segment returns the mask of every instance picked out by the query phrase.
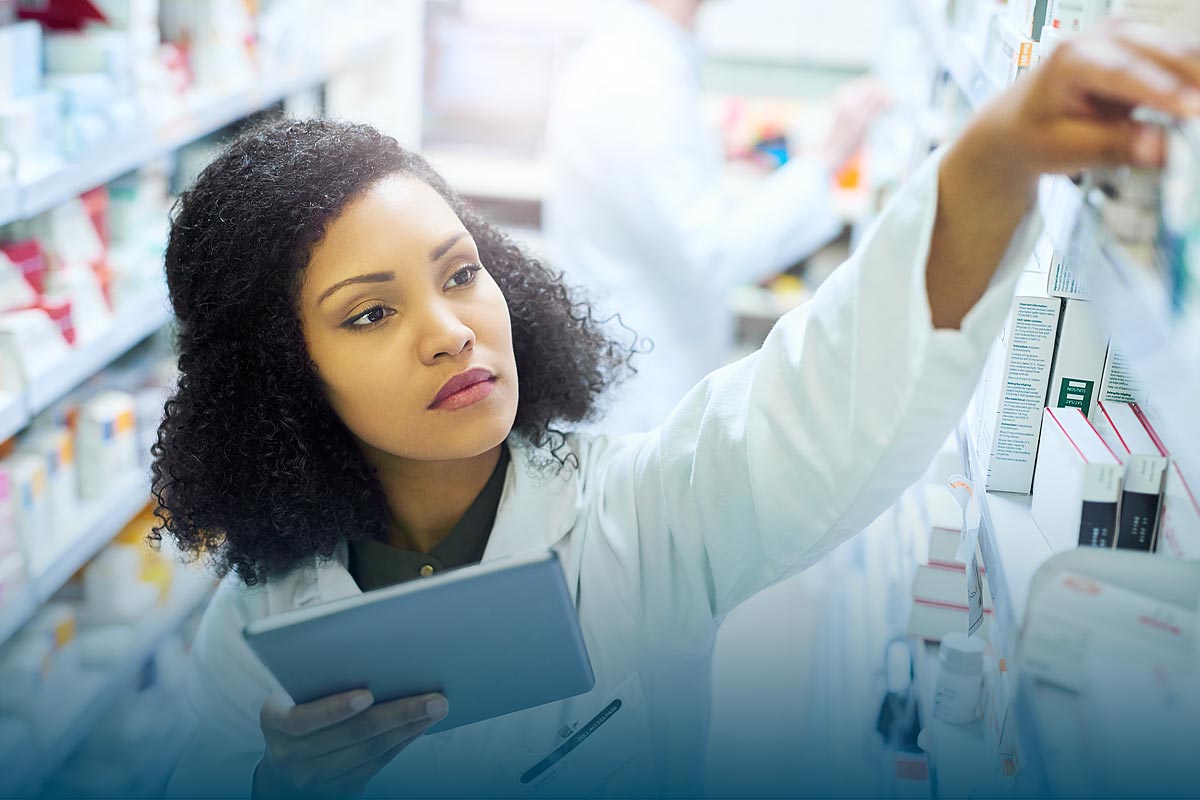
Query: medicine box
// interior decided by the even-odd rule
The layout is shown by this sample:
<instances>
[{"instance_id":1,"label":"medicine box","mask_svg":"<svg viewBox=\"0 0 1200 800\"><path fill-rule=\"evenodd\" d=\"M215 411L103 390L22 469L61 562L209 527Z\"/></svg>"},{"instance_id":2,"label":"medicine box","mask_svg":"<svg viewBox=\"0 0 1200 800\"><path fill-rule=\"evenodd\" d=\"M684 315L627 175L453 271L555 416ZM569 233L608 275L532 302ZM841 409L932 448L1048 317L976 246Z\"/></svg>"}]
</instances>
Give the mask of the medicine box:
<instances>
[{"instance_id":1,"label":"medicine box","mask_svg":"<svg viewBox=\"0 0 1200 800\"><path fill-rule=\"evenodd\" d=\"M1091 414L1100 389L1108 345L1108 337L1100 328L1091 304L1084 300L1070 299L1064 301L1060 318L1053 367L1050 380L1047 405L1057 408L1078 407L1087 417Z\"/></svg>"},{"instance_id":2,"label":"medicine box","mask_svg":"<svg viewBox=\"0 0 1200 800\"><path fill-rule=\"evenodd\" d=\"M1123 466L1081 411L1073 408L1046 408L1033 491L1031 515L1053 550L1061 552L1080 546L1112 547L1115 541Z\"/></svg>"},{"instance_id":3,"label":"medicine box","mask_svg":"<svg viewBox=\"0 0 1200 800\"><path fill-rule=\"evenodd\" d=\"M983 455L987 490L1028 494L1032 487L1038 445L1051 370L1062 301L1047 294L1043 275L1035 272L1025 272L1020 277L1012 310L993 354L982 402L978 442L979 452Z\"/></svg>"}]
</instances>

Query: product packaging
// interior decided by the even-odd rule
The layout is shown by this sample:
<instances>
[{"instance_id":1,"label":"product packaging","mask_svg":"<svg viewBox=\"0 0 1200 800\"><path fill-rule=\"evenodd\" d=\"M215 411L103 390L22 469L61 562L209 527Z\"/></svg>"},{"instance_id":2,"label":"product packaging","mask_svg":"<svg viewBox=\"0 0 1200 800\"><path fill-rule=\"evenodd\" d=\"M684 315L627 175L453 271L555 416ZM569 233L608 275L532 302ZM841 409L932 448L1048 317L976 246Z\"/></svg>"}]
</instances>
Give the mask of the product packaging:
<instances>
[{"instance_id":1,"label":"product packaging","mask_svg":"<svg viewBox=\"0 0 1200 800\"><path fill-rule=\"evenodd\" d=\"M1042 425L1042 410L1045 406L1062 301L1046 294L1045 277L1033 271L1021 274L1010 318L1004 328L988 369L989 378L980 399L979 446L986 471L986 489L1028 494L1032 486L1039 437Z\"/></svg>"},{"instance_id":2,"label":"product packaging","mask_svg":"<svg viewBox=\"0 0 1200 800\"><path fill-rule=\"evenodd\" d=\"M1065 300L1060 318L1054 361L1049 385L1048 406L1059 408L1074 407L1080 409L1086 417L1091 415L1101 386L1109 338L1100 328L1092 304L1082 300Z\"/></svg>"},{"instance_id":3,"label":"product packaging","mask_svg":"<svg viewBox=\"0 0 1200 800\"><path fill-rule=\"evenodd\" d=\"M88 499L102 497L114 486L128 479L139 468L138 448L133 397L127 393L106 390L84 403L80 409L77 430L77 454L81 497Z\"/></svg>"},{"instance_id":4,"label":"product packaging","mask_svg":"<svg viewBox=\"0 0 1200 800\"><path fill-rule=\"evenodd\" d=\"M1152 551L1159 519L1160 503L1164 480L1169 461L1167 454L1151 435L1142 412L1136 405L1100 402L1094 426L1112 450L1125 465L1116 543L1117 548Z\"/></svg>"},{"instance_id":5,"label":"product packaging","mask_svg":"<svg viewBox=\"0 0 1200 800\"><path fill-rule=\"evenodd\" d=\"M1123 465L1078 408L1045 408L1031 508L1033 518L1053 550L1061 552L1080 546L1112 547L1115 541Z\"/></svg>"}]
</instances>

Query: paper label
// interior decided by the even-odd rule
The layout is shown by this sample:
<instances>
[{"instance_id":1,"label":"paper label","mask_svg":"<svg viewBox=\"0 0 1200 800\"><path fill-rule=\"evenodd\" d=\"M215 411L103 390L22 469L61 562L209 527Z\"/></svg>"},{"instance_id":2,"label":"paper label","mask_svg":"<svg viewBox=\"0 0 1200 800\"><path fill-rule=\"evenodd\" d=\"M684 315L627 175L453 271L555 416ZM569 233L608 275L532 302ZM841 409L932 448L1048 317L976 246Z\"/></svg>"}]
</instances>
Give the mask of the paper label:
<instances>
[{"instance_id":1,"label":"paper label","mask_svg":"<svg viewBox=\"0 0 1200 800\"><path fill-rule=\"evenodd\" d=\"M982 624L984 617L984 597L978 562L976 556L981 520L981 512L974 484L962 474L956 474L949 479L949 488L962 509L962 533L955 559L966 566L968 607L968 634L974 634Z\"/></svg>"},{"instance_id":2,"label":"paper label","mask_svg":"<svg viewBox=\"0 0 1200 800\"><path fill-rule=\"evenodd\" d=\"M1146 551L1152 550L1154 529L1159 509L1159 495L1125 491L1122 496L1120 511L1120 521L1116 546L1119 548Z\"/></svg>"}]
</instances>

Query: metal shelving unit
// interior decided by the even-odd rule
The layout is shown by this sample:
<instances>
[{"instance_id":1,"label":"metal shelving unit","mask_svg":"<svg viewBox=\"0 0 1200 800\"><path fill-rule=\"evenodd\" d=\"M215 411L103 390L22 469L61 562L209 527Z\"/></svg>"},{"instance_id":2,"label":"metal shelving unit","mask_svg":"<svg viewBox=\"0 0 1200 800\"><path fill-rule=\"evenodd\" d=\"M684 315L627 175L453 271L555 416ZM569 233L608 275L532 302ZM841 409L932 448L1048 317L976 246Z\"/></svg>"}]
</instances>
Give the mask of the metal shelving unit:
<instances>
[{"instance_id":1,"label":"metal shelving unit","mask_svg":"<svg viewBox=\"0 0 1200 800\"><path fill-rule=\"evenodd\" d=\"M198 99L191 110L175 119L140 133L105 142L93 151L74 161L57 165L26 181L0 192L0 225L37 215L189 143L212 133L290 95L323 83L331 77L379 53L390 43L390 31L382 31L356 46L317 57L303 68L279 69L269 64L265 66L262 80L253 87L224 97Z\"/></svg>"},{"instance_id":2,"label":"metal shelving unit","mask_svg":"<svg viewBox=\"0 0 1200 800\"><path fill-rule=\"evenodd\" d=\"M23 392L26 411L30 418L40 413L165 325L170 318L165 285L144 292L139 298L126 304L124 309L116 315L109 331L105 336L72 351L69 356L42 376L25 387Z\"/></svg>"}]
</instances>

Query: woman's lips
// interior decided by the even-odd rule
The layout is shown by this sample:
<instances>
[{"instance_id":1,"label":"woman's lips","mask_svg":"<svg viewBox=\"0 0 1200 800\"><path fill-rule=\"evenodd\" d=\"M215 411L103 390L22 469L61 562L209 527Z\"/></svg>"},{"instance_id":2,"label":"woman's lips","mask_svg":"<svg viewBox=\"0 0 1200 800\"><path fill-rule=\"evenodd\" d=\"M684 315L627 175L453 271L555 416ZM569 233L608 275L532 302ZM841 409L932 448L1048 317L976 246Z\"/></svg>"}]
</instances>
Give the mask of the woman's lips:
<instances>
[{"instance_id":1,"label":"woman's lips","mask_svg":"<svg viewBox=\"0 0 1200 800\"><path fill-rule=\"evenodd\" d=\"M440 390L428 408L432 410L438 409L453 410L472 405L486 398L494 388L495 377L490 371L480 368L473 368L453 377Z\"/></svg>"}]
</instances>

